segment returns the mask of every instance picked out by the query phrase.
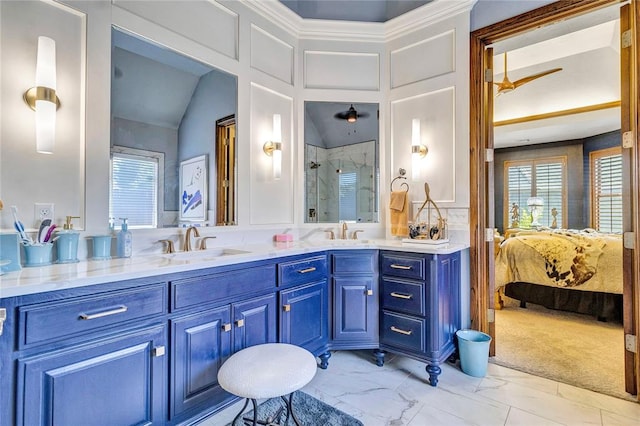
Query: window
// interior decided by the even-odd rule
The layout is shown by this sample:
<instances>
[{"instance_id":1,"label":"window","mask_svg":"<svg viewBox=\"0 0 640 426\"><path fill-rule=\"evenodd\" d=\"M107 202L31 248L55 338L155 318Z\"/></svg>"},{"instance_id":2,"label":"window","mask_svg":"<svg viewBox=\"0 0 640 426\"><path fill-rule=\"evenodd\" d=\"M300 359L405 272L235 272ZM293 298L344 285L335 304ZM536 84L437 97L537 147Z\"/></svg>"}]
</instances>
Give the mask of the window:
<instances>
[{"instance_id":1,"label":"window","mask_svg":"<svg viewBox=\"0 0 640 426\"><path fill-rule=\"evenodd\" d=\"M527 228L532 226L532 206L529 206L530 198L535 197L543 199L537 223L541 226L556 228L566 227L566 156L533 160L513 161L506 161L504 170L505 176L505 182L504 201L505 205L504 218L505 228Z\"/></svg>"},{"instance_id":2,"label":"window","mask_svg":"<svg viewBox=\"0 0 640 426\"><path fill-rule=\"evenodd\" d=\"M597 230L602 232L615 233L622 233L622 210L623 206L622 197L622 157L620 146L608 149L590 152L591 188L591 226Z\"/></svg>"},{"instance_id":3,"label":"window","mask_svg":"<svg viewBox=\"0 0 640 426\"><path fill-rule=\"evenodd\" d=\"M128 218L129 228L153 228L157 227L160 208L163 204L164 178L164 154L155 152L114 146L111 153L110 172L110 195L109 216L116 219L116 224L118 218Z\"/></svg>"},{"instance_id":4,"label":"window","mask_svg":"<svg viewBox=\"0 0 640 426\"><path fill-rule=\"evenodd\" d=\"M350 172L346 173L340 173L339 178L339 220L354 221L357 219L357 207L356 200L357 192L356 188L357 184L357 177L356 172Z\"/></svg>"}]
</instances>

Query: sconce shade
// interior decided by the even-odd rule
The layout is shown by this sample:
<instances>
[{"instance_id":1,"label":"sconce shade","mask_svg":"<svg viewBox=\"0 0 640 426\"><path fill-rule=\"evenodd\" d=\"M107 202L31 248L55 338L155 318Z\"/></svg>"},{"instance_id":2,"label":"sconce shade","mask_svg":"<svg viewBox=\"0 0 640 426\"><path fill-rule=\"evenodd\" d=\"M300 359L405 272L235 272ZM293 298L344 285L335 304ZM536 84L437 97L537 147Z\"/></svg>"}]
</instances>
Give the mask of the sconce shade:
<instances>
[{"instance_id":1,"label":"sconce shade","mask_svg":"<svg viewBox=\"0 0 640 426\"><path fill-rule=\"evenodd\" d=\"M276 180L281 178L282 164L281 121L281 116L278 114L273 114L273 123L272 140L267 142L263 146L263 150L265 154L272 157L273 176Z\"/></svg>"},{"instance_id":2,"label":"sconce shade","mask_svg":"<svg viewBox=\"0 0 640 426\"><path fill-rule=\"evenodd\" d=\"M421 136L420 119L414 118L412 121L412 156L411 154L412 162L412 180L419 180L421 173L421 159L426 156L428 150L426 146L421 143Z\"/></svg>"},{"instance_id":3,"label":"sconce shade","mask_svg":"<svg viewBox=\"0 0 640 426\"><path fill-rule=\"evenodd\" d=\"M56 95L56 60L55 41L48 37L40 36L38 42L35 82L36 86L31 88L25 92L23 97L25 101L36 113L36 146L37 152L51 154L53 150L55 142L56 110L60 105L60 101Z\"/></svg>"}]
</instances>

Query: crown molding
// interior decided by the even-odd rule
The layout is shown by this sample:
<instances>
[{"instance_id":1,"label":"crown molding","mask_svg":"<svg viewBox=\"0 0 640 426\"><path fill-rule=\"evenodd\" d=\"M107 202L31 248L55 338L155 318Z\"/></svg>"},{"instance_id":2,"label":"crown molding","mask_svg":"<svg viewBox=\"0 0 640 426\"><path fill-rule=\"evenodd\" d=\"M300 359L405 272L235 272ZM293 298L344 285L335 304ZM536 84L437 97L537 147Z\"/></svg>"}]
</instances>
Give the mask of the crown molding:
<instances>
[{"instance_id":1,"label":"crown molding","mask_svg":"<svg viewBox=\"0 0 640 426\"><path fill-rule=\"evenodd\" d=\"M385 29L385 37L386 41L392 40L408 33L452 17L461 13L470 11L478 0L433 0L433 1L384 23Z\"/></svg>"},{"instance_id":2,"label":"crown molding","mask_svg":"<svg viewBox=\"0 0 640 426\"><path fill-rule=\"evenodd\" d=\"M254 11L268 19L298 39L327 40L358 42L374 42L381 43L401 36L407 33L446 19L460 13L470 11L477 0L435 0L420 7L397 17L384 23L309 19L302 18L277 0L241 0L241 2Z\"/></svg>"}]
</instances>

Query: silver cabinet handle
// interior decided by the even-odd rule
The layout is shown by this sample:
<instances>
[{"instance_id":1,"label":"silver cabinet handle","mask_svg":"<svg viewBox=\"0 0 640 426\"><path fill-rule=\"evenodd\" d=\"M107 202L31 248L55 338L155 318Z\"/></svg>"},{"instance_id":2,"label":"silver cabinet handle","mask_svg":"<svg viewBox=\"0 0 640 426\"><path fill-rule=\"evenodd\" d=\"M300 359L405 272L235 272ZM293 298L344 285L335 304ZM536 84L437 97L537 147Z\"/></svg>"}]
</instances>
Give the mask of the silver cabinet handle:
<instances>
[{"instance_id":1,"label":"silver cabinet handle","mask_svg":"<svg viewBox=\"0 0 640 426\"><path fill-rule=\"evenodd\" d=\"M392 264L389 266L393 269L410 270L413 268L410 266L402 265Z\"/></svg>"},{"instance_id":2,"label":"silver cabinet handle","mask_svg":"<svg viewBox=\"0 0 640 426\"><path fill-rule=\"evenodd\" d=\"M90 320L118 314L126 312L129 309L125 305L121 305L120 307L113 309L93 314L88 314L82 313L78 316L82 320Z\"/></svg>"},{"instance_id":3,"label":"silver cabinet handle","mask_svg":"<svg viewBox=\"0 0 640 426\"><path fill-rule=\"evenodd\" d=\"M412 295L409 295L395 292L391 292L390 294L392 297L409 300L412 299Z\"/></svg>"},{"instance_id":4,"label":"silver cabinet handle","mask_svg":"<svg viewBox=\"0 0 640 426\"><path fill-rule=\"evenodd\" d=\"M412 334L412 330L404 330L394 327L396 326L391 326L390 329L395 332L398 333L405 335L407 335L407 336Z\"/></svg>"},{"instance_id":5,"label":"silver cabinet handle","mask_svg":"<svg viewBox=\"0 0 640 426\"><path fill-rule=\"evenodd\" d=\"M316 267L310 267L305 269L299 270L297 272L302 274L306 273L310 273L311 272L316 271Z\"/></svg>"}]
</instances>

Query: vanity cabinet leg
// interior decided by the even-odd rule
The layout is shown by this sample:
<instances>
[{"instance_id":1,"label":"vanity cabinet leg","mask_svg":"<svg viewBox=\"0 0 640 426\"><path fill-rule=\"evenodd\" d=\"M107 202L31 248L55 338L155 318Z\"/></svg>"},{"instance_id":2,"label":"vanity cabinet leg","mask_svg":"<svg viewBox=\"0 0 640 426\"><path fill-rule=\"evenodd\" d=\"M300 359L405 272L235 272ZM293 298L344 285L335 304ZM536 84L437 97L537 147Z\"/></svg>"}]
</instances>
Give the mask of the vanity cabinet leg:
<instances>
[{"instance_id":1,"label":"vanity cabinet leg","mask_svg":"<svg viewBox=\"0 0 640 426\"><path fill-rule=\"evenodd\" d=\"M319 356L320 362L319 367L322 369L327 369L328 365L328 361L331 356L331 353L328 351L320 355Z\"/></svg>"},{"instance_id":2,"label":"vanity cabinet leg","mask_svg":"<svg viewBox=\"0 0 640 426\"><path fill-rule=\"evenodd\" d=\"M376 362L376 364L378 367L382 367L384 364L385 352L379 349L375 349L373 352Z\"/></svg>"},{"instance_id":3,"label":"vanity cabinet leg","mask_svg":"<svg viewBox=\"0 0 640 426\"><path fill-rule=\"evenodd\" d=\"M438 381L438 377L441 373L441 368L436 364L429 364L426 366L426 370L429 375L429 379L430 385L434 387L437 386Z\"/></svg>"}]
</instances>

